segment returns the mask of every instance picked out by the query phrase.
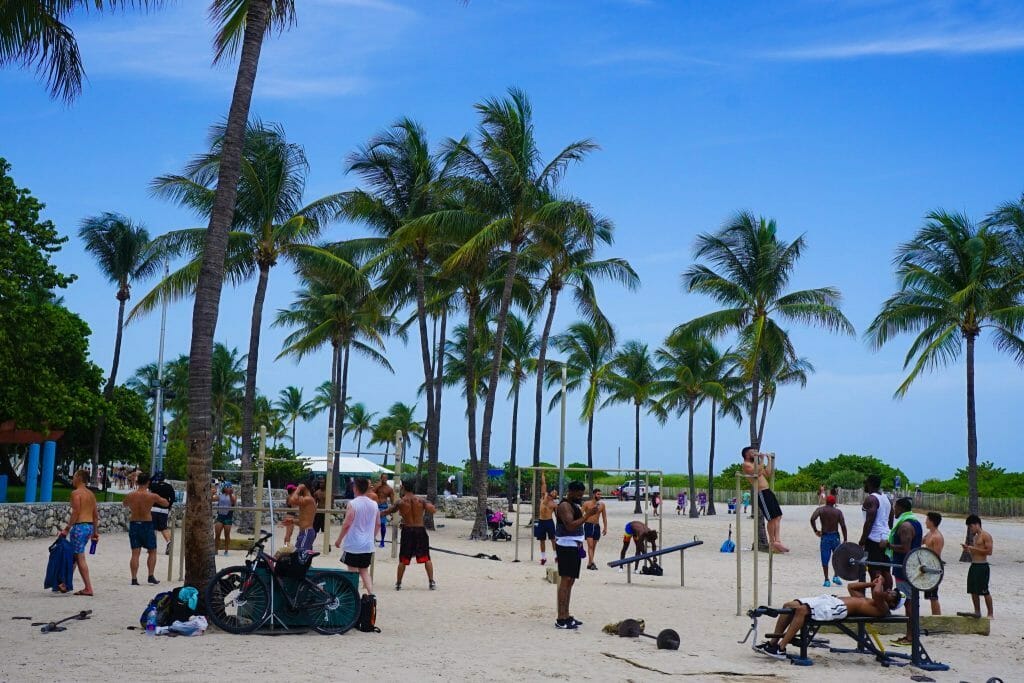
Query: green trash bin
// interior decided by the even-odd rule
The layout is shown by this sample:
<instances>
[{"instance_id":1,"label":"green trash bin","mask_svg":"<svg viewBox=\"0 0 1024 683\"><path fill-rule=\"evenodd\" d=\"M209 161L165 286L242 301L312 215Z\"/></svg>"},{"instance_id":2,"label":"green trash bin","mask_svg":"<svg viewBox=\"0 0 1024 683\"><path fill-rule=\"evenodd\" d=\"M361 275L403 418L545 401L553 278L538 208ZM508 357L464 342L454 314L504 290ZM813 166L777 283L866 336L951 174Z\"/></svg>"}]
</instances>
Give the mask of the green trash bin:
<instances>
[{"instance_id":1,"label":"green trash bin","mask_svg":"<svg viewBox=\"0 0 1024 683\"><path fill-rule=\"evenodd\" d=\"M308 627L313 626L305 620L307 615L303 612L291 611L288 607L288 601L268 574L267 570L261 567L257 569L257 574L267 582L268 587L273 589L275 624L283 624L288 627ZM358 615L359 605L358 595L359 581L359 573L340 569L312 568L307 572L307 578L318 584L318 577L329 575L341 578L351 584L355 590L356 599L350 603L343 603L340 609L345 610L338 615L340 621L354 621ZM289 595L293 595L299 580L286 577L282 579Z\"/></svg>"}]
</instances>

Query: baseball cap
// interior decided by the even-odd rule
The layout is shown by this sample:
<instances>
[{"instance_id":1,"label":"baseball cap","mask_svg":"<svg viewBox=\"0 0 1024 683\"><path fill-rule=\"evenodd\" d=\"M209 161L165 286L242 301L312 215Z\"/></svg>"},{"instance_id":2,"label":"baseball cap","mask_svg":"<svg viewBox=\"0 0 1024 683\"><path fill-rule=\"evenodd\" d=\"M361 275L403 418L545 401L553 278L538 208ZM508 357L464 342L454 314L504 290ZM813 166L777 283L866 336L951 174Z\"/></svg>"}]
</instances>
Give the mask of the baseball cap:
<instances>
[{"instance_id":1,"label":"baseball cap","mask_svg":"<svg viewBox=\"0 0 1024 683\"><path fill-rule=\"evenodd\" d=\"M296 489L298 487L294 484L290 483L284 487L286 491L290 493Z\"/></svg>"},{"instance_id":2,"label":"baseball cap","mask_svg":"<svg viewBox=\"0 0 1024 683\"><path fill-rule=\"evenodd\" d=\"M898 598L896 605L893 607L892 611L896 611L902 608L906 601L906 594L900 589L897 588L893 590L897 594Z\"/></svg>"},{"instance_id":3,"label":"baseball cap","mask_svg":"<svg viewBox=\"0 0 1024 683\"><path fill-rule=\"evenodd\" d=\"M828 505L829 504L835 504L836 502L836 497L833 495L828 495L826 500Z\"/></svg>"}]
</instances>

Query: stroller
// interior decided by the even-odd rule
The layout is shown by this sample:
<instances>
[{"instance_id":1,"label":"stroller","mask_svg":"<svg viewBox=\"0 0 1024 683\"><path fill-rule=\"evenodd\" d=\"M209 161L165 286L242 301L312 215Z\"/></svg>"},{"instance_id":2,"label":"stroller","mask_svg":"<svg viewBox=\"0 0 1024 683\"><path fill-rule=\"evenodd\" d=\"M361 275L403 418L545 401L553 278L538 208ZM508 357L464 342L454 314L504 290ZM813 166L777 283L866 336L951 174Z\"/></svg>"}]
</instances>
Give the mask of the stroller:
<instances>
[{"instance_id":1,"label":"stroller","mask_svg":"<svg viewBox=\"0 0 1024 683\"><path fill-rule=\"evenodd\" d=\"M505 527L511 526L512 522L508 520L504 512L487 509L486 511L488 522L488 526L491 531L491 537L493 541L511 541L512 537Z\"/></svg>"}]
</instances>

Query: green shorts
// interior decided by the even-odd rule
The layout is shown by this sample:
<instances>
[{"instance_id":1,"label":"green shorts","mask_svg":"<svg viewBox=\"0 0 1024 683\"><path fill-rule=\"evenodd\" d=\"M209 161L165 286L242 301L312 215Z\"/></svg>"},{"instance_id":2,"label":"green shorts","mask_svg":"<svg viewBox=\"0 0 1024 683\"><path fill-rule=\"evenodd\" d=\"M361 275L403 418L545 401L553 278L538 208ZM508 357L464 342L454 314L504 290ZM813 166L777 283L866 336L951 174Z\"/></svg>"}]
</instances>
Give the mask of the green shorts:
<instances>
[{"instance_id":1,"label":"green shorts","mask_svg":"<svg viewBox=\"0 0 1024 683\"><path fill-rule=\"evenodd\" d=\"M972 563L970 566L967 579L967 592L972 595L985 596L989 595L990 567L988 563Z\"/></svg>"}]
</instances>

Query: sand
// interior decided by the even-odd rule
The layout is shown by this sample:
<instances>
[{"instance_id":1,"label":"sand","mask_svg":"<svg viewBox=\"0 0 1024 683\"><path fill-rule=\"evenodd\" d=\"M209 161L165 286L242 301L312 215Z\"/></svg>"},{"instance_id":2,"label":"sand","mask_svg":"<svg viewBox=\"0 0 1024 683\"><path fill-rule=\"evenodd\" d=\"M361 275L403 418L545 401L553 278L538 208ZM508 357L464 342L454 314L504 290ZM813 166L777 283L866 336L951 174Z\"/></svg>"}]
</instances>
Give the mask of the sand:
<instances>
[{"instance_id":1,"label":"sand","mask_svg":"<svg viewBox=\"0 0 1024 683\"><path fill-rule=\"evenodd\" d=\"M672 503L663 524L667 543L682 543L698 535L706 544L686 552L686 588L680 588L678 556L665 558L665 577L635 576L633 585L604 563L618 556L623 524L633 517L631 503L610 502L610 533L598 546L599 571L585 571L573 591L572 613L586 624L576 633L554 629L555 586L544 581L544 568L529 562L528 529L522 529L519 563L513 563L513 543L468 541L469 522L450 520L430 538L435 547L473 554L498 554L501 562L434 553L438 591L428 591L424 571L414 566L407 572L402 591L396 593L390 548L378 551L376 571L380 634L350 633L329 637L311 634L288 637L236 636L214 631L197 638L149 638L129 629L154 593L178 584L165 582L159 588L128 586L128 534L105 534L97 554L89 558L97 595L91 598L54 594L42 589L49 539L0 542L0 681L106 680L240 680L256 676L271 680L367 680L399 678L531 681L545 679L652 681L677 675L699 680L905 680L920 672L911 668L882 668L869 657L812 650L813 667L799 667L758 657L738 641L747 631L749 619L735 616L735 555L718 552L732 517L723 514L691 520L675 514ZM996 540L991 579L996 611L991 636L940 635L924 639L931 658L951 665L950 671L929 674L938 681L1020 680L1024 662L1024 529L1019 520L992 520L984 524ZM793 552L775 558L774 603L824 592L815 537L806 523L812 508L785 507L783 538ZM967 565L955 562L964 527L961 518L945 521L948 566L940 593L946 614L971 608L965 589ZM645 619L648 633L674 627L683 637L679 651L658 651L652 639L623 639L601 633L602 625L629 617ZM66 632L45 635L13 615L45 621L70 615L82 609L93 609L94 619L70 622ZM230 558L218 557L218 566L240 563L244 552L233 551ZM316 566L338 567L337 553L316 559ZM748 603L752 556L744 554ZM856 524L861 513L847 506L846 518ZM161 555L158 576L166 578L166 557ZM751 521L745 520L745 539L751 539ZM831 635L834 643L846 645L849 639ZM761 577L765 581L767 565L762 554ZM766 583L762 583L760 602L766 601Z\"/></svg>"}]
</instances>

